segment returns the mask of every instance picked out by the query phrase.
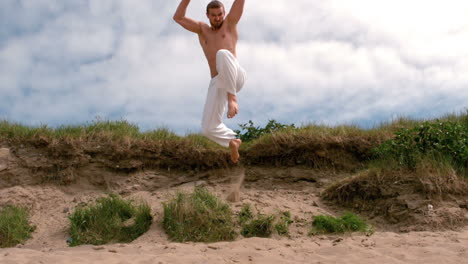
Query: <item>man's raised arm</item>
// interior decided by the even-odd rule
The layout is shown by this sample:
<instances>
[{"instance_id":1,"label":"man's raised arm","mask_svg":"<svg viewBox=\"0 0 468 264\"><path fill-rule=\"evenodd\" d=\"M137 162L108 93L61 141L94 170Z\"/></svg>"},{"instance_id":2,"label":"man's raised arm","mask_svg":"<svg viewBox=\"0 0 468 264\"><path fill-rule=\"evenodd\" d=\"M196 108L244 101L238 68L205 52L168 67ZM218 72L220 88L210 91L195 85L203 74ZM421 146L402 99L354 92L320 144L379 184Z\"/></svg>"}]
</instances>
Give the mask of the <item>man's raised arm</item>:
<instances>
[{"instance_id":1,"label":"man's raised arm","mask_svg":"<svg viewBox=\"0 0 468 264\"><path fill-rule=\"evenodd\" d=\"M199 34L201 34L201 22L197 21L194 20L185 16L186 12L186 10L190 2L190 0L182 0L179 5L174 15L173 19L179 24L186 29L192 32Z\"/></svg>"},{"instance_id":2,"label":"man's raised arm","mask_svg":"<svg viewBox=\"0 0 468 264\"><path fill-rule=\"evenodd\" d=\"M231 8L229 13L226 18L229 22L233 24L237 24L239 21L242 15L244 7L245 1L246 0L235 0Z\"/></svg>"}]
</instances>

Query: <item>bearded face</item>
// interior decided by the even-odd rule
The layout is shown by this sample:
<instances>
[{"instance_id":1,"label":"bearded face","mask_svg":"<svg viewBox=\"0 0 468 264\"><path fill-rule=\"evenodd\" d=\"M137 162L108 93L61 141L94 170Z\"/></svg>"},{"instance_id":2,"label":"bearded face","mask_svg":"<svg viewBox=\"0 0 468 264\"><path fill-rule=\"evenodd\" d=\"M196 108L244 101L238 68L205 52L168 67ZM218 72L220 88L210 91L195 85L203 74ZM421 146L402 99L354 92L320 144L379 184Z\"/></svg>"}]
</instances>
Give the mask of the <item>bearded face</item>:
<instances>
[{"instance_id":1,"label":"bearded face","mask_svg":"<svg viewBox=\"0 0 468 264\"><path fill-rule=\"evenodd\" d=\"M208 10L207 16L213 29L220 29L224 21L225 12L223 7L219 7L221 8L212 8Z\"/></svg>"}]
</instances>

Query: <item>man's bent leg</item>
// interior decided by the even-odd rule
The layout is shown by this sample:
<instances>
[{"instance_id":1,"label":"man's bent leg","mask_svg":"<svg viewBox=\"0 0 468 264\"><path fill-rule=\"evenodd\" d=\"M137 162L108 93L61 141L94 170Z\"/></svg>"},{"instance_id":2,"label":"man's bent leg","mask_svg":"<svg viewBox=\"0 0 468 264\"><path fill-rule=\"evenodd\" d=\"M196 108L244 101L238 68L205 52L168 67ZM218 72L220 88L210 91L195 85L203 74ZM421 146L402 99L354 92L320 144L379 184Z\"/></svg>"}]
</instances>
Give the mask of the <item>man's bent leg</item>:
<instances>
[{"instance_id":1,"label":"man's bent leg","mask_svg":"<svg viewBox=\"0 0 468 264\"><path fill-rule=\"evenodd\" d=\"M223 115L225 110L226 100L225 92L221 89L219 89L219 81L217 77L216 77L211 80L207 95L203 113L202 124L202 133L211 140L225 147L229 147L231 140L236 138L236 134L231 129L227 128L225 124L222 121Z\"/></svg>"},{"instance_id":2,"label":"man's bent leg","mask_svg":"<svg viewBox=\"0 0 468 264\"><path fill-rule=\"evenodd\" d=\"M216 64L221 87L226 91L226 95L228 99L228 110L227 117L230 118L234 117L238 112L238 105L237 100L236 93L240 91L245 81L245 72L240 66L235 56L231 52L227 50L222 49L217 52L216 57Z\"/></svg>"},{"instance_id":3,"label":"man's bent leg","mask_svg":"<svg viewBox=\"0 0 468 264\"><path fill-rule=\"evenodd\" d=\"M245 71L239 65L236 58L228 50L220 50L217 54L217 65L218 75L213 78L210 83L203 113L202 128L203 134L211 140L223 146L231 148L231 158L233 162L237 162L239 158L238 148L242 143L240 139L236 139L236 134L230 129L226 127L222 120L227 100L230 109L234 109L234 114L228 116L233 117L238 111L236 93L240 91L245 81Z\"/></svg>"},{"instance_id":4,"label":"man's bent leg","mask_svg":"<svg viewBox=\"0 0 468 264\"><path fill-rule=\"evenodd\" d=\"M231 160L235 163L237 163L240 156L238 150L241 144L241 140L235 138L236 134L222 123L222 117L225 110L226 98L223 91L216 86L217 79L216 77L211 80L204 108L202 122L202 133L211 140L225 147L230 147L231 151Z\"/></svg>"},{"instance_id":5,"label":"man's bent leg","mask_svg":"<svg viewBox=\"0 0 468 264\"><path fill-rule=\"evenodd\" d=\"M220 82L220 87L225 90L225 92L236 95L237 91L236 86L237 88L236 82L237 84L239 66L237 60L233 54L229 51L224 49L220 49L216 54L216 68L218 73L218 77Z\"/></svg>"}]
</instances>

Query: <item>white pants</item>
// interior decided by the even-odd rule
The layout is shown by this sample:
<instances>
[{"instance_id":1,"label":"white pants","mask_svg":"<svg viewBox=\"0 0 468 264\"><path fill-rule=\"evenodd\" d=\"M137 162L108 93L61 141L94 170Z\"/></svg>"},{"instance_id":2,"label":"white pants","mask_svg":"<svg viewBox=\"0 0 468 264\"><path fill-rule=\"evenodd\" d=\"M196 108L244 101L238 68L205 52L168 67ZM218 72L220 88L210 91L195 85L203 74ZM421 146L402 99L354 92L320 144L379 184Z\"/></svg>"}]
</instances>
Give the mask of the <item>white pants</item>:
<instances>
[{"instance_id":1,"label":"white pants","mask_svg":"<svg viewBox=\"0 0 468 264\"><path fill-rule=\"evenodd\" d=\"M211 140L223 146L228 147L230 141L236 137L236 134L223 123L223 118L226 108L228 93L230 93L234 95L242 89L246 78L245 70L240 66L235 56L229 51L221 48L216 55L216 68L218 72L218 75L211 79L204 108L202 122L202 133Z\"/></svg>"}]
</instances>

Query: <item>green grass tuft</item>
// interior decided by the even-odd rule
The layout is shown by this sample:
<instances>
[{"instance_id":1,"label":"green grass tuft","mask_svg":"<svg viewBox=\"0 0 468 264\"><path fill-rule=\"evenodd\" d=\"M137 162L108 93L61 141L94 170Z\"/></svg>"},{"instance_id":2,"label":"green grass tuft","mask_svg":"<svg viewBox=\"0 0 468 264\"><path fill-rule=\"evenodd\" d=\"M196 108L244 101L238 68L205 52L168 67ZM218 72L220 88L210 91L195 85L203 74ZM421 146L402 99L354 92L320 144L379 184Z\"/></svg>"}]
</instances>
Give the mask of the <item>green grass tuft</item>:
<instances>
[{"instance_id":1,"label":"green grass tuft","mask_svg":"<svg viewBox=\"0 0 468 264\"><path fill-rule=\"evenodd\" d=\"M70 230L71 241L70 246L75 246L85 244L101 245L111 242L130 242L137 238L147 231L152 223L152 219L150 207L146 203L142 202L136 205L131 201L124 200L119 196L111 193L108 197L104 197L97 199L96 203L88 206L77 208L69 217L71 223Z\"/></svg>"},{"instance_id":2,"label":"green grass tuft","mask_svg":"<svg viewBox=\"0 0 468 264\"><path fill-rule=\"evenodd\" d=\"M337 218L332 216L322 215L315 216L312 224L312 228L310 234L313 235L328 233L336 233L355 232L359 231L364 232L368 232L369 228L367 224L361 219L357 216L351 213L346 213L341 217Z\"/></svg>"},{"instance_id":3,"label":"green grass tuft","mask_svg":"<svg viewBox=\"0 0 468 264\"><path fill-rule=\"evenodd\" d=\"M0 248L13 247L20 243L22 243L32 236L31 234L36 228L28 223L29 214L27 209L25 208L13 206L6 206L0 209Z\"/></svg>"},{"instance_id":4,"label":"green grass tuft","mask_svg":"<svg viewBox=\"0 0 468 264\"><path fill-rule=\"evenodd\" d=\"M245 237L271 237L271 236L275 230L280 235L287 235L289 232L289 226L292 222L290 211L285 211L280 213L279 218L274 215L266 215L259 213L256 216L252 211L250 204L244 204L240 211L238 215L239 221L241 228L241 234Z\"/></svg>"},{"instance_id":5,"label":"green grass tuft","mask_svg":"<svg viewBox=\"0 0 468 264\"><path fill-rule=\"evenodd\" d=\"M276 218L272 215L266 215L258 214L257 216L249 221L242 224L241 227L241 232L242 236L247 237L271 237L271 236L273 232L273 222Z\"/></svg>"},{"instance_id":6,"label":"green grass tuft","mask_svg":"<svg viewBox=\"0 0 468 264\"><path fill-rule=\"evenodd\" d=\"M244 204L240 211L238 215L239 219L239 222L241 225L253 219L254 216L251 208L250 204Z\"/></svg>"},{"instance_id":7,"label":"green grass tuft","mask_svg":"<svg viewBox=\"0 0 468 264\"><path fill-rule=\"evenodd\" d=\"M294 222L293 221L291 218L291 215L289 211L284 211L286 212L282 212L280 216L280 220L274 225L275 229L279 235L288 235L289 233L289 225Z\"/></svg>"},{"instance_id":8,"label":"green grass tuft","mask_svg":"<svg viewBox=\"0 0 468 264\"><path fill-rule=\"evenodd\" d=\"M241 228L241 234L245 237L271 237L271 236L275 230L280 235L289 235L289 226L293 221L291 215L289 211L285 211L280 213L279 218L274 215L266 215L259 213L256 216L252 211L250 204L244 204L240 211L238 215L239 221Z\"/></svg>"},{"instance_id":9,"label":"green grass tuft","mask_svg":"<svg viewBox=\"0 0 468 264\"><path fill-rule=\"evenodd\" d=\"M196 188L193 193L188 193L178 192L173 199L163 204L164 210L163 226L170 239L177 242L184 242L188 241L199 242L206 242L229 241L234 240L237 235L235 231L235 224L232 218L233 214L229 206L214 195L204 188Z\"/></svg>"}]
</instances>

